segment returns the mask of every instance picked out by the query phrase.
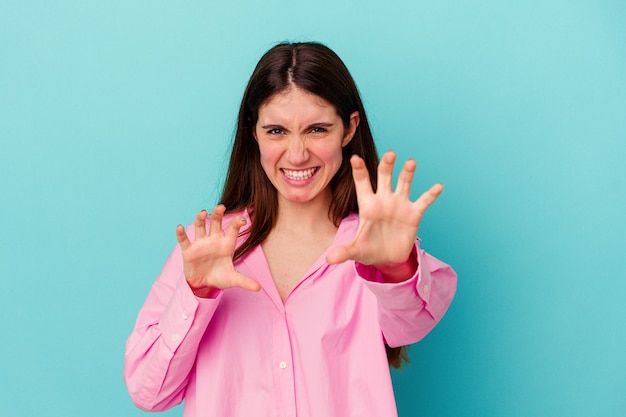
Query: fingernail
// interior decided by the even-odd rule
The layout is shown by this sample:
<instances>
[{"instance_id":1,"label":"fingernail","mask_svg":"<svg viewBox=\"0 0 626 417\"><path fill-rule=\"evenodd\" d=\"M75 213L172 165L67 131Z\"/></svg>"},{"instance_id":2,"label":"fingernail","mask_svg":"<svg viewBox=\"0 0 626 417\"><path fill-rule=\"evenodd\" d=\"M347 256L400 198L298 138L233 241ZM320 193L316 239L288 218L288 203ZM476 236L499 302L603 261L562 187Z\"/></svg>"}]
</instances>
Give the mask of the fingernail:
<instances>
[{"instance_id":1,"label":"fingernail","mask_svg":"<svg viewBox=\"0 0 626 417\"><path fill-rule=\"evenodd\" d=\"M246 222L247 224L247 220L245 218L241 218L240 222L245 224Z\"/></svg>"}]
</instances>

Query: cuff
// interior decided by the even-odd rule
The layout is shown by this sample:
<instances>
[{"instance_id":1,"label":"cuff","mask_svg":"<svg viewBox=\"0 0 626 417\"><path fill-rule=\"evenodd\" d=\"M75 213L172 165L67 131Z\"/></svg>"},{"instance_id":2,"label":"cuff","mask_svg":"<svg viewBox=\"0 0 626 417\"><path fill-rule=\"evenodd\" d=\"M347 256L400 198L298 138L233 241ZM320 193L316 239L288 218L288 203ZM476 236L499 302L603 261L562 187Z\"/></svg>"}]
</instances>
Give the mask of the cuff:
<instances>
[{"instance_id":1,"label":"cuff","mask_svg":"<svg viewBox=\"0 0 626 417\"><path fill-rule=\"evenodd\" d=\"M198 331L203 334L219 303L221 292L216 293L216 298L199 298L194 295L183 276L179 281L175 290L160 320L159 325L163 338L165 344L172 352L176 351L187 336Z\"/></svg>"},{"instance_id":2,"label":"cuff","mask_svg":"<svg viewBox=\"0 0 626 417\"><path fill-rule=\"evenodd\" d=\"M423 303L428 304L430 297L430 291L432 284L432 278L430 272L425 264L424 255L419 246L420 241L417 238L415 244L410 256L417 257L418 267L414 275L407 280L397 283L389 283L384 281L381 272L372 266L359 264L355 262L354 267L356 273L364 282L365 286L369 288L376 296L380 304L387 306L392 309L398 309L413 308L416 303Z\"/></svg>"}]
</instances>

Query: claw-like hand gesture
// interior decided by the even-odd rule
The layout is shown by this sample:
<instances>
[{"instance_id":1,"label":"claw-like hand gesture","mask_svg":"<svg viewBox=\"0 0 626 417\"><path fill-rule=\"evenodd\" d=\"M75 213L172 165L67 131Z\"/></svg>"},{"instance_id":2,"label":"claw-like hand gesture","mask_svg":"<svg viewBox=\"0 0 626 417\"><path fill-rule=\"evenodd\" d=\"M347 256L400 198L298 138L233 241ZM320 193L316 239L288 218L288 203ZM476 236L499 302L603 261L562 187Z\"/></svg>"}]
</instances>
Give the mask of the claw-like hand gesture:
<instances>
[{"instance_id":1,"label":"claw-like hand gesture","mask_svg":"<svg viewBox=\"0 0 626 417\"><path fill-rule=\"evenodd\" d=\"M351 158L351 162L359 209L360 224L355 237L352 242L344 246L334 248L327 256L327 261L332 264L342 262L350 259L366 265L373 265L385 273L406 262L413 247L420 223L425 212L441 193L443 189L443 184L436 184L423 194L413 203L410 199L410 189L417 163L411 159L405 163L399 175L395 191L392 190L392 180L393 168L396 156L392 150L383 155L378 168L377 192L373 193L368 172L363 160L356 155ZM418 265L413 265L413 269Z\"/></svg>"},{"instance_id":2,"label":"claw-like hand gesture","mask_svg":"<svg viewBox=\"0 0 626 417\"><path fill-rule=\"evenodd\" d=\"M225 210L224 205L218 205L213 209L210 219L210 227L208 235L206 229L207 212L204 210L197 214L194 224L195 234L194 242L190 241L183 226L179 225L176 230L176 236L182 250L184 274L194 294L201 297L208 297L215 288L223 289L233 287L239 287L249 290L258 291L261 287L256 281L236 271L233 264L233 257L236 247L236 242L240 228L245 224L245 218L238 216L233 219L223 233L222 228L222 221Z\"/></svg>"}]
</instances>

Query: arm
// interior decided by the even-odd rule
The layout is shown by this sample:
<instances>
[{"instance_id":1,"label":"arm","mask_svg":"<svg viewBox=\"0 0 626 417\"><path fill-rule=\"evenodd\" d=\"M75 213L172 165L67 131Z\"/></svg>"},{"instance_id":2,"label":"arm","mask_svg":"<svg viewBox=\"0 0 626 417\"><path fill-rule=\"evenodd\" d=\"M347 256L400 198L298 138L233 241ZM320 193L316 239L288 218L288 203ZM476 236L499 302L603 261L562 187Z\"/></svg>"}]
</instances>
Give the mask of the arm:
<instances>
[{"instance_id":1,"label":"arm","mask_svg":"<svg viewBox=\"0 0 626 417\"><path fill-rule=\"evenodd\" d=\"M202 299L195 297L185 279L182 269L182 254L179 246L170 255L161 273L155 282L139 314L133 331L127 340L124 365L124 377L130 396L139 408L149 411L160 411L173 407L181 402L202 336L218 304L219 299Z\"/></svg>"},{"instance_id":2,"label":"arm","mask_svg":"<svg viewBox=\"0 0 626 417\"><path fill-rule=\"evenodd\" d=\"M418 268L410 278L399 282L390 282L387 278L378 268L361 264L355 262L355 269L358 275L364 280L364 284L373 292L377 299L379 323L388 346L395 347L415 343L427 335L441 319L450 305L456 290L457 276L451 267L421 250L417 240L409 258L418 262Z\"/></svg>"},{"instance_id":3,"label":"arm","mask_svg":"<svg viewBox=\"0 0 626 417\"><path fill-rule=\"evenodd\" d=\"M356 273L366 280L366 284L377 297L379 308L379 322L387 343L392 347L416 342L425 336L441 318L450 304L456 290L456 275L450 267L421 251L416 237L423 215L443 191L443 184L435 184L414 202L410 201L410 189L416 167L415 160L406 161L399 175L396 188L392 190L392 175L396 154L390 151L384 154L379 164L377 190L373 191L365 162L360 158L353 155L351 162L359 209L359 224L355 237L349 244L334 248L327 256L328 263L337 263L349 260L355 261Z\"/></svg>"},{"instance_id":4,"label":"arm","mask_svg":"<svg viewBox=\"0 0 626 417\"><path fill-rule=\"evenodd\" d=\"M211 319L218 306L222 289L237 287L258 291L258 283L236 271L232 259L240 229L246 222L242 216L234 216L224 230L222 226L225 208L220 205L213 210L208 234L206 229L208 213L203 210L196 217L194 224L187 231L181 226L177 227L176 234L179 244L173 251L153 286L145 303L141 310L134 330L127 342L125 359L124 376L131 397L139 408L152 411L165 410L181 402L189 379L190 372L195 362L200 342Z\"/></svg>"}]
</instances>

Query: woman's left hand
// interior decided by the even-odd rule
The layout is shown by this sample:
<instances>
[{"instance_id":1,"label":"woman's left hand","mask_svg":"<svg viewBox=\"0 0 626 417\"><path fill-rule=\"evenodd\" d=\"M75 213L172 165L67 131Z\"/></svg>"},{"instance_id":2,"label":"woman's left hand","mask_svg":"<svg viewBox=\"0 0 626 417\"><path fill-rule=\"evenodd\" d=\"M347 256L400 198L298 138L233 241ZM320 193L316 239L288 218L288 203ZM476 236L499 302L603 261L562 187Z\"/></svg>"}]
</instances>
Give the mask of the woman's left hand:
<instances>
[{"instance_id":1,"label":"woman's left hand","mask_svg":"<svg viewBox=\"0 0 626 417\"><path fill-rule=\"evenodd\" d=\"M420 223L425 212L443 191L443 184L436 184L423 194L413 203L410 199L410 189L416 167L416 160L410 159L405 163L399 175L395 192L392 188L392 177L396 154L390 150L382 156L378 169L377 191L373 192L368 172L363 159L355 155L350 160L352 167L359 209L359 226L355 237L351 243L333 249L327 256L327 263L334 264L352 260L367 265L372 265L384 272L406 263L413 248Z\"/></svg>"}]
</instances>

